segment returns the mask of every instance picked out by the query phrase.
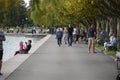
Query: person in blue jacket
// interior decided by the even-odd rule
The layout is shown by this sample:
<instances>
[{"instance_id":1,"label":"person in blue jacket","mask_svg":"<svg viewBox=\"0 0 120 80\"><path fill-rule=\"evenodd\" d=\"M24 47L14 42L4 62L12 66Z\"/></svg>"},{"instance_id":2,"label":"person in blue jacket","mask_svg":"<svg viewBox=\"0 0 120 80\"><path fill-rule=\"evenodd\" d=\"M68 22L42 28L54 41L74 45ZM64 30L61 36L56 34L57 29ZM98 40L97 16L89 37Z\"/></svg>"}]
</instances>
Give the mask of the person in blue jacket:
<instances>
[{"instance_id":1,"label":"person in blue jacket","mask_svg":"<svg viewBox=\"0 0 120 80\"><path fill-rule=\"evenodd\" d=\"M61 44L63 33L60 29L59 27L56 33L56 35L57 43L60 47L62 43Z\"/></svg>"}]
</instances>

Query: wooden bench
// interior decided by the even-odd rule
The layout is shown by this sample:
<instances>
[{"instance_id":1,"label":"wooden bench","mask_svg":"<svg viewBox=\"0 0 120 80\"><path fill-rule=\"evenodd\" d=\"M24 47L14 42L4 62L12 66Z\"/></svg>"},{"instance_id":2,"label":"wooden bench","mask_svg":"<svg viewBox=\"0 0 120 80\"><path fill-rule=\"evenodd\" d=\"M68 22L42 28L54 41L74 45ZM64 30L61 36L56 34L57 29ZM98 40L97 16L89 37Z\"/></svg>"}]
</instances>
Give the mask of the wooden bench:
<instances>
[{"instance_id":1,"label":"wooden bench","mask_svg":"<svg viewBox=\"0 0 120 80\"><path fill-rule=\"evenodd\" d=\"M112 50L117 51L117 44L112 45L114 46L108 46L108 50Z\"/></svg>"}]
</instances>

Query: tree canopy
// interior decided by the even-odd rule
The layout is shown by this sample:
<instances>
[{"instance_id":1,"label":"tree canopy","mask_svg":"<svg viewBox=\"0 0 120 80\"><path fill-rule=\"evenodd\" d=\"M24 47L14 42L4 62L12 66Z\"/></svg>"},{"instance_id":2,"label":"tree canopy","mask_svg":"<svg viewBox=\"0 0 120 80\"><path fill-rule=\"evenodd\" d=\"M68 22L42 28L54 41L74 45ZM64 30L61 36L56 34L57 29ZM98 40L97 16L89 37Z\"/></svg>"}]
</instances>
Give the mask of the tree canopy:
<instances>
[{"instance_id":1,"label":"tree canopy","mask_svg":"<svg viewBox=\"0 0 120 80\"><path fill-rule=\"evenodd\" d=\"M90 24L92 22L94 22L99 19L105 19L109 17L115 17L120 18L120 0L30 0L30 5L27 9L24 0L0 0L0 25L9 26L14 26L18 25L18 26L22 25L26 23L26 19L32 20L34 24L40 25L44 25L48 27L54 26L67 25L70 23L75 25L82 24L86 26Z\"/></svg>"},{"instance_id":2,"label":"tree canopy","mask_svg":"<svg viewBox=\"0 0 120 80\"><path fill-rule=\"evenodd\" d=\"M63 25L67 25L68 23L77 24L81 23L85 25L90 23L97 19L101 18L112 17L120 17L120 1L118 0L32 0L30 1L31 13L31 18L35 24L43 25L41 24L43 24L47 26L52 26Z\"/></svg>"},{"instance_id":3,"label":"tree canopy","mask_svg":"<svg viewBox=\"0 0 120 80\"><path fill-rule=\"evenodd\" d=\"M19 26L23 24L24 23L27 16L27 12L26 5L24 1L25 0L0 0L0 16L1 14L0 19L0 25L5 26L17 26L18 25Z\"/></svg>"}]
</instances>

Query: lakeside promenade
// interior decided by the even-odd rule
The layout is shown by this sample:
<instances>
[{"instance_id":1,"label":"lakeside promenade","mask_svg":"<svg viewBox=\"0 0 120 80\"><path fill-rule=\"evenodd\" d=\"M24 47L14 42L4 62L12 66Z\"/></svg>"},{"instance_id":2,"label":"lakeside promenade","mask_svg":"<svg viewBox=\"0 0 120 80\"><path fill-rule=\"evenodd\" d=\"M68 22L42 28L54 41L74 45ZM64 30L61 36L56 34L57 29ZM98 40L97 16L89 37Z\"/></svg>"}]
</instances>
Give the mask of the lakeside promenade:
<instances>
[{"instance_id":1,"label":"lakeside promenade","mask_svg":"<svg viewBox=\"0 0 120 80\"><path fill-rule=\"evenodd\" d=\"M97 54L91 53L89 55L87 45L85 44L79 43L81 44L73 44L73 46L71 47L69 47L63 43L61 47L58 46L55 37L55 35L52 35L45 39L46 40L41 40L43 41L41 45L40 44L36 44L33 50L33 51L29 52L32 54L19 55L15 56L14 59L17 63L18 64L19 63L19 65L12 71L11 72L8 76L4 77L4 75L3 76L4 78L0 77L0 80L4 80L2 79L9 80L115 80L115 78L117 74L116 65L114 60L108 56L98 51L98 53ZM5 70L5 68L3 65L3 69ZM6 75L5 71L2 73L5 74ZM13 63L9 63L9 66L11 64ZM9 67L7 68L11 69L11 67ZM19 59L16 58L20 57L19 58ZM41 43L40 41L39 43Z\"/></svg>"}]
</instances>

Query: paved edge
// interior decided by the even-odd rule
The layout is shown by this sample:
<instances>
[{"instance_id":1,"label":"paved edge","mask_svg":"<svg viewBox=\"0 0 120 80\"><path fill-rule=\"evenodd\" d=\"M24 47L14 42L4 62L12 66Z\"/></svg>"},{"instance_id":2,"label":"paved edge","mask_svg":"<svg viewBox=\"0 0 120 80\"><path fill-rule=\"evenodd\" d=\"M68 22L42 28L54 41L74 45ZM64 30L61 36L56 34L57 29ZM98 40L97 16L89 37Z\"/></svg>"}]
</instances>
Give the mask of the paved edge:
<instances>
[{"instance_id":1,"label":"paved edge","mask_svg":"<svg viewBox=\"0 0 120 80\"><path fill-rule=\"evenodd\" d=\"M47 36L43 38L39 41L38 41L34 44L33 44L31 49L29 53L30 54L19 54L10 59L4 63L3 62L2 70L3 76L0 76L0 80L4 80L14 71L27 59L34 53L37 49L51 37L51 35L47 35Z\"/></svg>"}]
</instances>

